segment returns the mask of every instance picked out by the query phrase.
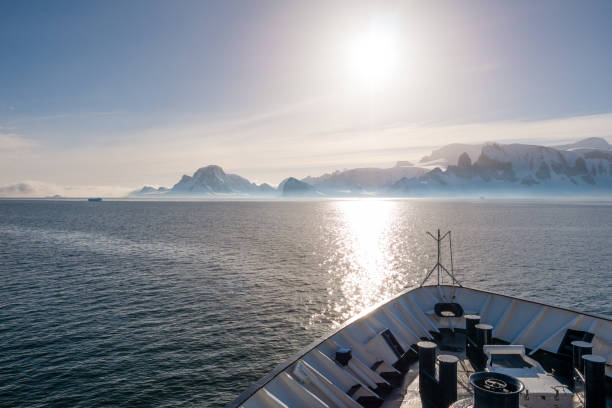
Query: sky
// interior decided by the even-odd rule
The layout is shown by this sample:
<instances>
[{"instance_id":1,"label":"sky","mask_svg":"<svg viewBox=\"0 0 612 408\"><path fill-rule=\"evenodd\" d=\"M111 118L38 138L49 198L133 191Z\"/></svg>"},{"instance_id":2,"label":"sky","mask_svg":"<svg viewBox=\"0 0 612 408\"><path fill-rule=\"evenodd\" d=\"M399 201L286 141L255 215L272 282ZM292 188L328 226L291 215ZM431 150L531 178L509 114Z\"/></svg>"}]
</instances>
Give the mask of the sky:
<instances>
[{"instance_id":1,"label":"sky","mask_svg":"<svg viewBox=\"0 0 612 408\"><path fill-rule=\"evenodd\" d=\"M64 192L120 195L144 185L172 186L184 174L190 174L203 165L215 164L258 183L276 184L288 176L303 177L351 167L389 167L399 160L416 160L435 148L451 142L478 143L487 141L556 144L598 135L612 141L612 1L362 1L138 1L0 1L0 187L28 183L43 193Z\"/></svg>"}]
</instances>

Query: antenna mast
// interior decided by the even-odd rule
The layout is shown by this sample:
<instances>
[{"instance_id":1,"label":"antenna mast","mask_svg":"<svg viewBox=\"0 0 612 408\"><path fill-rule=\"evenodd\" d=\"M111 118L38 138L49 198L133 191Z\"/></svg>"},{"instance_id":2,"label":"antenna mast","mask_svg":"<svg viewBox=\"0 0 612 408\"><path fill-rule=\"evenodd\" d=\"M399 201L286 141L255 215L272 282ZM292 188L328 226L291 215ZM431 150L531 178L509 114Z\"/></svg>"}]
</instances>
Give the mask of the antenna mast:
<instances>
[{"instance_id":1,"label":"antenna mast","mask_svg":"<svg viewBox=\"0 0 612 408\"><path fill-rule=\"evenodd\" d=\"M437 244L437 261L433 268L429 271L425 278L420 285L421 288L430 277L434 271L437 271L437 286L440 286L441 278L441 271L445 272L451 277L452 281L452 285L457 285L462 288L462 286L459 281L455 278L454 273L453 261L452 256L452 244L451 231L449 231L442 236L439 228L437 231L437 237L429 232L426 233L435 240ZM441 264L441 243L448 235L449 241L450 254L451 262L451 272L447 271L449 270Z\"/></svg>"}]
</instances>

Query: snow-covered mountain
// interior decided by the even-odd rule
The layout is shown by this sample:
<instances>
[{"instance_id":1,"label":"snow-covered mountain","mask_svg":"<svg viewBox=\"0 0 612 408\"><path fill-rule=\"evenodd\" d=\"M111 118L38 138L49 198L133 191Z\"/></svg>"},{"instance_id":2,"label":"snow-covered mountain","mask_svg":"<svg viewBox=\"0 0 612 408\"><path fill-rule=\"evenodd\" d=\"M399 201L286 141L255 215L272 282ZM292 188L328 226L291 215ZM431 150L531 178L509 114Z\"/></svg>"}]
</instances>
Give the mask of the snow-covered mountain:
<instances>
[{"instance_id":1,"label":"snow-covered mountain","mask_svg":"<svg viewBox=\"0 0 612 408\"><path fill-rule=\"evenodd\" d=\"M480 156L482 149L485 145L481 144L472 145L472 144L453 143L442 147L433 151L430 155L423 157L419 162L419 166L430 169L437 167L444 169L449 165L455 164L463 153L467 153L471 160L474 161Z\"/></svg>"},{"instance_id":2,"label":"snow-covered mountain","mask_svg":"<svg viewBox=\"0 0 612 408\"><path fill-rule=\"evenodd\" d=\"M183 175L180 181L173 186L169 192L172 194L220 194L248 194L260 192L259 186L238 175L225 173L223 169L217 165L211 165L201 168L196 171L193 176Z\"/></svg>"},{"instance_id":3,"label":"snow-covered mountain","mask_svg":"<svg viewBox=\"0 0 612 408\"><path fill-rule=\"evenodd\" d=\"M168 192L169 190L168 188L164 187L145 186L141 189L130 193L130 196L140 196L144 197L149 196L157 196L162 195Z\"/></svg>"},{"instance_id":4,"label":"snow-covered mountain","mask_svg":"<svg viewBox=\"0 0 612 408\"><path fill-rule=\"evenodd\" d=\"M604 138L590 138L571 144L552 147L521 144L504 144L490 143L482 145L452 144L433 151L431 155L424 157L417 167L408 162L400 162L392 168L362 168L348 169L300 180L292 176L282 181L276 189L266 184L257 185L238 175L225 173L221 166L211 165L200 168L191 176L185 175L171 188L145 186L129 195L133 197L224 196L230 195L245 196L358 196L413 195L417 196L440 195L526 194L555 195L603 194L612 195L612 147ZM442 165L429 171L422 166L438 162Z\"/></svg>"},{"instance_id":5,"label":"snow-covered mountain","mask_svg":"<svg viewBox=\"0 0 612 408\"><path fill-rule=\"evenodd\" d=\"M559 150L584 152L592 150L612 151L612 146L605 139L597 137L592 137L590 138L586 138L574 143L562 145L554 146L553 147Z\"/></svg>"},{"instance_id":6,"label":"snow-covered mountain","mask_svg":"<svg viewBox=\"0 0 612 408\"><path fill-rule=\"evenodd\" d=\"M473 162L467 153L460 154L456 165L449 165L447 170L435 169L420 177L411 179L405 178L397 182L390 190L403 194L425 195L430 194L452 194L511 193L515 192L540 194L569 194L586 191L598 193L612 193L612 151L600 150L561 150L552 147L518 144L503 145L499 144L488 144L483 147L477 160Z\"/></svg>"},{"instance_id":7,"label":"snow-covered mountain","mask_svg":"<svg viewBox=\"0 0 612 408\"><path fill-rule=\"evenodd\" d=\"M170 189L161 188L157 189L146 186L142 189L130 194L132 196L149 196L153 195L192 196L227 195L250 195L257 196L275 194L276 190L267 184L257 185L238 175L225 173L223 169L217 165L209 165L199 169L191 176L185 175Z\"/></svg>"},{"instance_id":8,"label":"snow-covered mountain","mask_svg":"<svg viewBox=\"0 0 612 408\"><path fill-rule=\"evenodd\" d=\"M361 194L374 193L388 187L403 178L413 178L418 177L426 173L427 169L416 167L408 162L398 162L395 167L387 168L363 168L347 169L326 174L316 177L307 177L301 180L313 186L318 190L331 195L342 194Z\"/></svg>"},{"instance_id":9,"label":"snow-covered mountain","mask_svg":"<svg viewBox=\"0 0 612 408\"><path fill-rule=\"evenodd\" d=\"M430 169L437 167L445 169L450 165L456 164L460 155L466 152L473 162L479 158L483 147L494 143L476 144L470 144L454 143L442 147L433 151L430 155L424 157L419 161L418 166ZM549 146L557 150L572 151L583 153L593 150L597 150L612 151L612 146L605 139L598 137L591 137L573 143L554 146Z\"/></svg>"},{"instance_id":10,"label":"snow-covered mountain","mask_svg":"<svg viewBox=\"0 0 612 408\"><path fill-rule=\"evenodd\" d=\"M282 196L287 197L294 197L315 196L320 195L313 186L303 181L298 180L294 177L290 177L280 182L278 189Z\"/></svg>"}]
</instances>

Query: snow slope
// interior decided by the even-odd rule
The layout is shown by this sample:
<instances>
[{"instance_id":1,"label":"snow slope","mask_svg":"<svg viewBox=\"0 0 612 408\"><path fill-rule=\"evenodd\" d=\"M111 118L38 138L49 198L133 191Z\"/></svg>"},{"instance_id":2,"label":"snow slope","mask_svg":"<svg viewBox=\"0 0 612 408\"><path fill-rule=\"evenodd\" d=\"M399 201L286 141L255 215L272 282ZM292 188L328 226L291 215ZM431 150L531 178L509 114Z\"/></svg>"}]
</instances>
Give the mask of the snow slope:
<instances>
[{"instance_id":1,"label":"snow slope","mask_svg":"<svg viewBox=\"0 0 612 408\"><path fill-rule=\"evenodd\" d=\"M426 173L426 169L407 165L401 162L400 165L390 168L363 168L349 169L328 174L317 177L308 177L301 180L313 186L318 190L330 194L354 194L375 193L392 185L403 178L413 178L418 177Z\"/></svg>"},{"instance_id":2,"label":"snow slope","mask_svg":"<svg viewBox=\"0 0 612 408\"><path fill-rule=\"evenodd\" d=\"M416 179L404 178L394 185L391 190L403 194L421 194L468 193L515 192L562 195L588 191L604 194L612 194L612 152L590 150L584 153L570 150L561 150L550 147L520 144L488 144L484 146L478 159L473 163L467 153L461 154L456 165L449 165L446 171L435 169Z\"/></svg>"}]
</instances>

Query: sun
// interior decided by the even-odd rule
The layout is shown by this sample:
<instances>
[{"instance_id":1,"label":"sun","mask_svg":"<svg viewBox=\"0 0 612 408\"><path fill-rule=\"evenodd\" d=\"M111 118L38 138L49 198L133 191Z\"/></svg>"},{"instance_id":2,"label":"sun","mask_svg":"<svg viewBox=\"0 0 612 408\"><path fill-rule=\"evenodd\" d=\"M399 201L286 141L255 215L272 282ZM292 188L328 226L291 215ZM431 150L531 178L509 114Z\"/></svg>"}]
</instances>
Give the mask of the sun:
<instances>
[{"instance_id":1,"label":"sun","mask_svg":"<svg viewBox=\"0 0 612 408\"><path fill-rule=\"evenodd\" d=\"M398 60L398 39L396 34L392 28L381 24L372 24L367 29L351 39L347 52L347 69L352 83L357 86L371 90L378 90L387 87L392 83L397 72Z\"/></svg>"}]
</instances>

